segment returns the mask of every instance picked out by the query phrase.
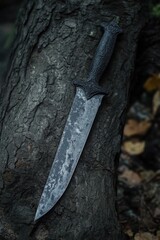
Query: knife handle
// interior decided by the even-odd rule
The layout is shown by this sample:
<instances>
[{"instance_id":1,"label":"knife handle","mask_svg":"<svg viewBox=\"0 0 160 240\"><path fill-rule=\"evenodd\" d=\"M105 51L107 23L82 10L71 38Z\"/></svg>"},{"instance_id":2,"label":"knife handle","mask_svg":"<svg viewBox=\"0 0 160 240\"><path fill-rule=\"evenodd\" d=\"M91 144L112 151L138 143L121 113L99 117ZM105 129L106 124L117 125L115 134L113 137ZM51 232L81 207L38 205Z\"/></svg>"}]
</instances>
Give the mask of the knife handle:
<instances>
[{"instance_id":1,"label":"knife handle","mask_svg":"<svg viewBox=\"0 0 160 240\"><path fill-rule=\"evenodd\" d=\"M75 81L74 84L78 87L82 88L85 92L87 99L89 99L95 95L99 94L103 94L105 95L107 94L103 87L99 85L99 81L110 59L115 45L116 39L118 34L122 32L121 28L117 24L114 19L112 22L106 23L105 22L100 25L103 27L104 31L103 35L96 50L94 58L92 61L89 75L87 81Z\"/></svg>"}]
</instances>

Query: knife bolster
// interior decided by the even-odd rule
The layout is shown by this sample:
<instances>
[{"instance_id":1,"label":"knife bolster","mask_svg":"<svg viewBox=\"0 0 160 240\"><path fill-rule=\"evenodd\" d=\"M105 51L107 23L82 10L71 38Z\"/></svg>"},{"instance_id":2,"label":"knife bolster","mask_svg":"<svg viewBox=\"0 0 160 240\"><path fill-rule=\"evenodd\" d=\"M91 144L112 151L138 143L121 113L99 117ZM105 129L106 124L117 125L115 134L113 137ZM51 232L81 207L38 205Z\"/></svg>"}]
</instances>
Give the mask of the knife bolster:
<instances>
[{"instance_id":1,"label":"knife bolster","mask_svg":"<svg viewBox=\"0 0 160 240\"><path fill-rule=\"evenodd\" d=\"M73 82L76 87L82 88L85 93L87 100L88 100L94 96L100 94L104 95L108 95L107 91L105 91L103 87L99 86L97 82L90 80L88 81L75 81Z\"/></svg>"}]
</instances>

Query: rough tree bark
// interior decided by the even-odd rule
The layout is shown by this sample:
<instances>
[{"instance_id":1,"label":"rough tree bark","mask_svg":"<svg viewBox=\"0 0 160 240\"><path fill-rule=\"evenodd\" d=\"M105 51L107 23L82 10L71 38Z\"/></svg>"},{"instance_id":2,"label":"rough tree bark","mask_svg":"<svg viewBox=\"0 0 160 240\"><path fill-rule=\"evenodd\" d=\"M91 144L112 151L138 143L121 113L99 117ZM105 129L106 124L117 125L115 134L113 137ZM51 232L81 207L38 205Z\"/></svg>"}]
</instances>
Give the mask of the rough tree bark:
<instances>
[{"instance_id":1,"label":"rough tree bark","mask_svg":"<svg viewBox=\"0 0 160 240\"><path fill-rule=\"evenodd\" d=\"M109 1L94 0L80 1L76 0L60 1L39 1L27 1L19 16L18 23L18 29L7 78L1 90L1 118L0 181L1 192L0 205L1 220L0 233L1 239L19 239L78 240L105 240L119 240L123 238L117 217L116 204L116 170L120 148L121 137L131 78L133 71L138 36L144 22L142 10L142 1L127 0ZM75 79L85 79L96 47L101 37L99 25L102 21L107 21L118 16L124 32L118 39L112 59L103 77L107 87L111 92L111 96L104 100L99 112L75 173L67 190L54 209L37 223L33 222L35 211L53 160L54 155L74 96L74 87L71 82Z\"/></svg>"}]
</instances>

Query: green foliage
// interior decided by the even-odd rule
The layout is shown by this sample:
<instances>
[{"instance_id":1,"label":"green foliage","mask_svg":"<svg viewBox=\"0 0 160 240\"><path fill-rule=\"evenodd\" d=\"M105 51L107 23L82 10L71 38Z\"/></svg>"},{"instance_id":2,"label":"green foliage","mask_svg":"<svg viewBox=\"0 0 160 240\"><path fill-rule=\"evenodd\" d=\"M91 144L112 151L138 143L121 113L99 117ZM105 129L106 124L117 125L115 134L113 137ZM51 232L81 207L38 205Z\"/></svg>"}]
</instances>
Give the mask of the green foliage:
<instances>
[{"instance_id":1,"label":"green foliage","mask_svg":"<svg viewBox=\"0 0 160 240\"><path fill-rule=\"evenodd\" d=\"M155 5L152 7L152 15L156 17L160 17L160 3Z\"/></svg>"}]
</instances>

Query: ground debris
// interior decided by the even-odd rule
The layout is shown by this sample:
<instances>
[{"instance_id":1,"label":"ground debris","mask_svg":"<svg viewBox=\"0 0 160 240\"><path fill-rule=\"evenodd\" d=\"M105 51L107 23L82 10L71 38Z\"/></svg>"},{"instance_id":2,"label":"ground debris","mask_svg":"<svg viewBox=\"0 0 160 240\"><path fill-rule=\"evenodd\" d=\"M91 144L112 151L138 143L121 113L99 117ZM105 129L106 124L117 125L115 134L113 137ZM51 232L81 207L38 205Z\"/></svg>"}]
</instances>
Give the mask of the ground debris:
<instances>
[{"instance_id":1,"label":"ground debris","mask_svg":"<svg viewBox=\"0 0 160 240\"><path fill-rule=\"evenodd\" d=\"M149 129L151 125L151 122L145 120L143 121L138 121L134 119L129 119L126 124L124 130L124 136L129 137L136 135L142 135L146 134L146 133Z\"/></svg>"},{"instance_id":2,"label":"ground debris","mask_svg":"<svg viewBox=\"0 0 160 240\"><path fill-rule=\"evenodd\" d=\"M118 199L119 214L120 220L123 230L128 237L133 240L160 240L160 165L160 91L159 89L160 85L159 74L150 77L146 81L146 85L144 83L145 95L143 91L141 98L137 101L133 103L128 112L128 117L124 129L124 134L122 146L122 150L119 167ZM144 94L145 96L145 102L144 99Z\"/></svg>"},{"instance_id":3,"label":"ground debris","mask_svg":"<svg viewBox=\"0 0 160 240\"><path fill-rule=\"evenodd\" d=\"M144 152L145 146L145 141L140 141L137 139L133 139L129 141L125 141L122 146L122 150L131 155L138 155Z\"/></svg>"},{"instance_id":4,"label":"ground debris","mask_svg":"<svg viewBox=\"0 0 160 240\"><path fill-rule=\"evenodd\" d=\"M159 240L157 236L155 236L148 232L144 232L142 233L138 233L134 236L134 240Z\"/></svg>"}]
</instances>

